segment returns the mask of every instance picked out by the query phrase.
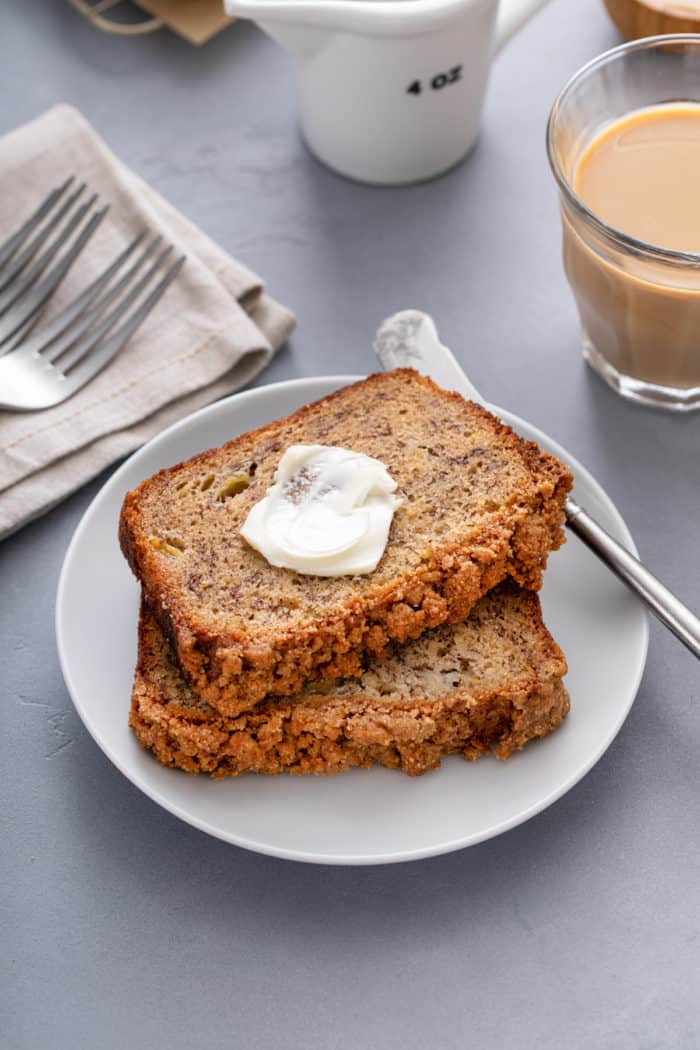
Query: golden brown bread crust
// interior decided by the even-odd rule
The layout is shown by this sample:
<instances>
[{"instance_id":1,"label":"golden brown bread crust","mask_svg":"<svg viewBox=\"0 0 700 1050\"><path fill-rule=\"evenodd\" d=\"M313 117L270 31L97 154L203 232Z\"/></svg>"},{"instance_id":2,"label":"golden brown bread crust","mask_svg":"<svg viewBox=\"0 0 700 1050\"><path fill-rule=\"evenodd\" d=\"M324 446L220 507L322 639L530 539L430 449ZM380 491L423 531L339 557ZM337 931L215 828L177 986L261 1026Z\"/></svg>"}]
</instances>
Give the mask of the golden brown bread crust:
<instances>
[{"instance_id":1,"label":"golden brown bread crust","mask_svg":"<svg viewBox=\"0 0 700 1050\"><path fill-rule=\"evenodd\" d=\"M573 480L562 463L516 435L486 410L438 387L409 369L376 374L268 425L155 475L125 497L120 522L120 543L131 568L144 587L161 626L174 647L181 668L192 688L221 712L233 716L268 695L292 695L306 679L358 675L365 652L380 657L391 640L403 642L434 626L462 621L479 597L508 575L532 590L539 588L548 552L563 543L564 500ZM265 494L285 446L298 441L345 445L382 459L398 483L405 504L396 512L384 558L368 577L325 579L306 577L271 567L240 538L238 530L251 505ZM227 475L247 478L248 488L231 499L216 497Z\"/></svg>"},{"instance_id":2,"label":"golden brown bread crust","mask_svg":"<svg viewBox=\"0 0 700 1050\"><path fill-rule=\"evenodd\" d=\"M266 701L234 718L222 716L189 690L145 601L142 605L139 629L139 651L129 723L143 746L151 750L162 764L194 773L206 772L217 778L245 773L331 774L356 766L367 768L374 762L416 776L439 766L442 757L455 752L470 760L490 751L503 759L532 739L546 735L562 723L570 703L561 679L567 668L564 657L542 622L538 596L507 582L480 600L465 624L440 627L395 650L384 661L368 661L361 678L309 686L305 692L291 699Z\"/></svg>"}]
</instances>

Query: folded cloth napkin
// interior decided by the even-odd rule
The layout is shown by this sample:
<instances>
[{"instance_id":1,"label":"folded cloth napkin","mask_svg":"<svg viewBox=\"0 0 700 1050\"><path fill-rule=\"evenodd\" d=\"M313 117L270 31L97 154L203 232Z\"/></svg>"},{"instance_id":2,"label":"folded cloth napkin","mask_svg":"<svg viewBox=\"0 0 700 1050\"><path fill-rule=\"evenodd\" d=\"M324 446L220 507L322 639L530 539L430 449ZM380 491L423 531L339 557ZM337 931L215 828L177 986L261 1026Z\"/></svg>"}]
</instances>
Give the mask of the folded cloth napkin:
<instances>
[{"instance_id":1,"label":"folded cloth napkin","mask_svg":"<svg viewBox=\"0 0 700 1050\"><path fill-rule=\"evenodd\" d=\"M260 278L227 254L122 163L111 152L77 111L63 104L0 139L0 242L11 233L51 189L73 174L112 207L52 299L46 320L77 296L144 227L176 246L172 256L187 255L185 266L130 342L105 370L69 400L54 408L32 413L0 412L0 539L45 512L115 460L128 453L168 425L206 403L240 388L264 367L295 326L294 316L264 292Z\"/></svg>"}]
</instances>

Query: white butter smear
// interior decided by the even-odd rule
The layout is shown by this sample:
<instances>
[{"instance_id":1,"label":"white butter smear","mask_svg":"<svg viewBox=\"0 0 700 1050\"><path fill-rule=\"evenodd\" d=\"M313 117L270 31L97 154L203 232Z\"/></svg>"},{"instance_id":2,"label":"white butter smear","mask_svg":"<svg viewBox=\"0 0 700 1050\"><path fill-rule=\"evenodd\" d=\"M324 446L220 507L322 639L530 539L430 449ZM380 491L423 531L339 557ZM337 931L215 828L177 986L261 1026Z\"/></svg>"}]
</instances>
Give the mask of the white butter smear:
<instances>
[{"instance_id":1,"label":"white butter smear","mask_svg":"<svg viewBox=\"0 0 700 1050\"><path fill-rule=\"evenodd\" d=\"M284 452L277 469L274 483L263 498L252 507L241 529L242 536L274 566L291 569L303 574L330 577L367 574L374 571L384 552L394 512L402 502L394 493L398 487L381 461L344 448L319 445L292 445Z\"/></svg>"}]
</instances>

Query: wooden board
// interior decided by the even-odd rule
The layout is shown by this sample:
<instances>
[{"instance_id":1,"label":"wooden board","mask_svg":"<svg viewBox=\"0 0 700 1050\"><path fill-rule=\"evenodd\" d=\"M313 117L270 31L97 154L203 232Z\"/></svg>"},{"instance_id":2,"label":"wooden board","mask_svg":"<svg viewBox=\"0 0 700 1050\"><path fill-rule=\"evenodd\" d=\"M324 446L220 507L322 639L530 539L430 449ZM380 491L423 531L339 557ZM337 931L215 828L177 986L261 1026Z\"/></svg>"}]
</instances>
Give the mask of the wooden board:
<instances>
[{"instance_id":1,"label":"wooden board","mask_svg":"<svg viewBox=\"0 0 700 1050\"><path fill-rule=\"evenodd\" d=\"M609 14L618 29L627 41L653 35L679 33L696 33L700 31L700 0L678 0L674 3L661 0L604 0Z\"/></svg>"}]
</instances>

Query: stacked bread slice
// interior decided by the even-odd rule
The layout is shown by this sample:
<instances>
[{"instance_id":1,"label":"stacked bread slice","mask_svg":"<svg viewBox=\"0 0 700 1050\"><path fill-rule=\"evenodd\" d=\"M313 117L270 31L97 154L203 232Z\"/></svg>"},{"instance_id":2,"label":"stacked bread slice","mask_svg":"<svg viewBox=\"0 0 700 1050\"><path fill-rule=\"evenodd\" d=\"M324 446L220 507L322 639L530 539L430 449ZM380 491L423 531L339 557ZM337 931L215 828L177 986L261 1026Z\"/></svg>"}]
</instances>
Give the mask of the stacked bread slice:
<instances>
[{"instance_id":1,"label":"stacked bread slice","mask_svg":"<svg viewBox=\"0 0 700 1050\"><path fill-rule=\"evenodd\" d=\"M568 710L564 657L543 624L537 594L549 552L563 542L564 501L572 479L565 466L532 443L525 442L484 409L442 389L409 369L369 377L293 414L157 474L125 497L120 524L121 547L143 589L137 665L130 722L139 740L166 764L219 776L256 772L330 773L375 762L416 775L439 765L442 756L456 751L469 759L489 750L502 757L558 726ZM250 509L272 485L281 454L292 444L338 445L382 460L397 484L401 499L383 556L374 572L364 576L318 577L273 567L241 537L240 529Z\"/></svg>"}]
</instances>

